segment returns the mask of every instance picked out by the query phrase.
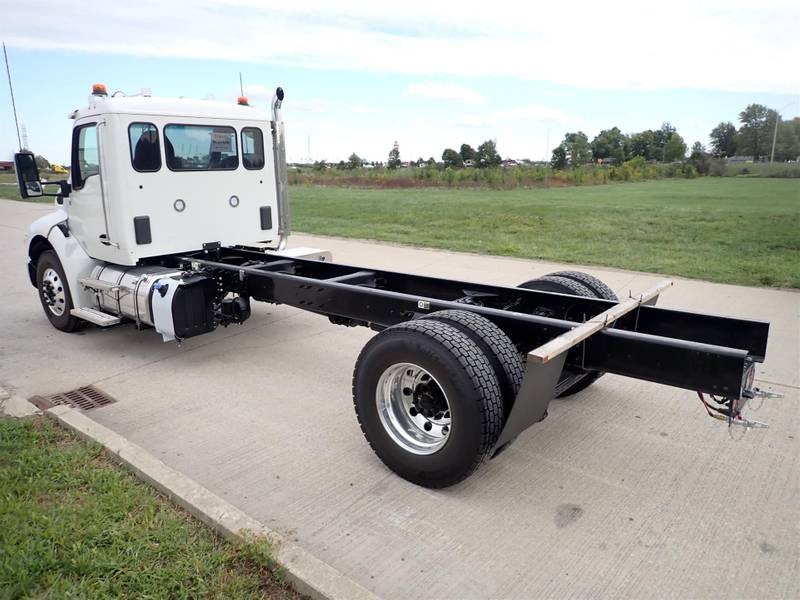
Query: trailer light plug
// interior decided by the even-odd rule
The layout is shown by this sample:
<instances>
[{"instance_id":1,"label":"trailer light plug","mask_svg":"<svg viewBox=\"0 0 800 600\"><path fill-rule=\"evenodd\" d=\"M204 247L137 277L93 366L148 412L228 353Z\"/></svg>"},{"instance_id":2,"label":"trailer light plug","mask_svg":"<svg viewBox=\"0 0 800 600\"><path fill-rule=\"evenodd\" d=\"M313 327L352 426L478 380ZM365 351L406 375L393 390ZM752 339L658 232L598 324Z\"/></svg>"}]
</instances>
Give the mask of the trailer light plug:
<instances>
[{"instance_id":1,"label":"trailer light plug","mask_svg":"<svg viewBox=\"0 0 800 600\"><path fill-rule=\"evenodd\" d=\"M768 424L758 421L746 419L742 417L734 399L725 399L721 401L711 395L715 402L726 408L718 408L708 404L703 393L698 391L697 393L700 400L704 406L709 417L727 423L729 430L734 426L742 427L745 433L749 429L759 428L764 429L769 427ZM782 395L778 394L774 396L769 397L781 397ZM754 391L759 389L755 387ZM771 394L771 392L765 392Z\"/></svg>"}]
</instances>

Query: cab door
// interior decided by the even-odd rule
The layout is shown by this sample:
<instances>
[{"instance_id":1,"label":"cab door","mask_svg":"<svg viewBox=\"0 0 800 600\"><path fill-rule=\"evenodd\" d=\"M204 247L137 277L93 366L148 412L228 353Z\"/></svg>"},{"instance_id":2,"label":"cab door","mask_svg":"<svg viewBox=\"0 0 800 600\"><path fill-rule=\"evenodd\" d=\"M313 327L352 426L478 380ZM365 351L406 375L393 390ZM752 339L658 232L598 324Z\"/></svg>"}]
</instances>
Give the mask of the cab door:
<instances>
[{"instance_id":1,"label":"cab door","mask_svg":"<svg viewBox=\"0 0 800 600\"><path fill-rule=\"evenodd\" d=\"M88 254L94 258L102 258L108 254L109 247L113 242L109 239L108 220L104 198L104 189L102 176L101 149L102 121L88 120L73 128L71 171L72 191L68 200L69 229L71 233Z\"/></svg>"}]
</instances>

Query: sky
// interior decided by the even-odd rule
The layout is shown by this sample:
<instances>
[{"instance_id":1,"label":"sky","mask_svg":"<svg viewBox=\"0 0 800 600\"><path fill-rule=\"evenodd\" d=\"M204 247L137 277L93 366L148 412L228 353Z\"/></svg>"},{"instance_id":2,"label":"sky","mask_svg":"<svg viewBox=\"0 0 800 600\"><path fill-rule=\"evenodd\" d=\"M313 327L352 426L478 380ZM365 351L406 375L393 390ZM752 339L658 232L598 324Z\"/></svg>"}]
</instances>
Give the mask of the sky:
<instances>
[{"instance_id":1,"label":"sky","mask_svg":"<svg viewBox=\"0 0 800 600\"><path fill-rule=\"evenodd\" d=\"M30 149L54 162L68 163L72 110L86 105L93 82L132 94L149 87L155 96L207 98L234 103L239 93L239 72L251 103L266 109L276 85L283 86L288 159L339 161L354 152L369 161L385 161L396 140L403 160L441 156L443 149L495 139L501 156L544 160L568 131L584 131L590 138L613 125L628 133L672 123L687 142L708 144L708 133L720 121L734 121L745 106L755 101L779 110L785 119L800 115L800 2L779 0L747 1L596 2L506 3L403 0L395 3L370 1L160 0L73 2L66 0L0 0L0 38L7 46L19 118L26 130ZM18 144L6 81L0 88L0 160L10 158Z\"/></svg>"}]
</instances>

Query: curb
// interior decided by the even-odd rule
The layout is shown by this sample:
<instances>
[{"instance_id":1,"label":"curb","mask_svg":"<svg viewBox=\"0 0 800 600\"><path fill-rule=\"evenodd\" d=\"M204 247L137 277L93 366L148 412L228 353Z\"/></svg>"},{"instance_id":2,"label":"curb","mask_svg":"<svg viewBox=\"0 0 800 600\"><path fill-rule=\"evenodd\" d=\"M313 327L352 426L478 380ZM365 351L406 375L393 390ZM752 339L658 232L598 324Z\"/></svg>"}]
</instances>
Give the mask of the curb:
<instances>
[{"instance_id":1,"label":"curb","mask_svg":"<svg viewBox=\"0 0 800 600\"><path fill-rule=\"evenodd\" d=\"M297 592L317 600L378 600L378 597L328 564L313 556L297 544L254 519L183 474L169 467L142 448L70 407L61 405L44 411L45 415L84 438L100 444L138 477L149 484L228 540L241 541L245 539L243 534L253 534L266 537L274 544L274 560L284 571L287 580Z\"/></svg>"},{"instance_id":2,"label":"curb","mask_svg":"<svg viewBox=\"0 0 800 600\"><path fill-rule=\"evenodd\" d=\"M0 416L21 418L36 414L42 413L38 408L20 395L13 387L0 383Z\"/></svg>"}]
</instances>

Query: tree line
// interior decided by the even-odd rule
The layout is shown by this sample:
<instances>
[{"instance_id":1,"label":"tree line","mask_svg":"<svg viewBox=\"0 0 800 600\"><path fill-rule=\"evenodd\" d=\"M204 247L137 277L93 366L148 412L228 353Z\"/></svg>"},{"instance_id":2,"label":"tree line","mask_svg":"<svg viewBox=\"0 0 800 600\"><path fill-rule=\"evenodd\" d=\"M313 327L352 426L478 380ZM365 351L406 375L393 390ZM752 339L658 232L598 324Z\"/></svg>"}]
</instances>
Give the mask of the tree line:
<instances>
[{"instance_id":1,"label":"tree line","mask_svg":"<svg viewBox=\"0 0 800 600\"><path fill-rule=\"evenodd\" d=\"M751 156L755 162L765 157L778 162L795 161L800 157L800 118L796 117L785 122L778 112L760 104L750 104L739 115L740 128L736 128L735 124L729 121L720 123L710 132L711 148L714 155L720 157L729 157L737 155ZM774 158L773 155L773 140L774 142Z\"/></svg>"},{"instance_id":2,"label":"tree line","mask_svg":"<svg viewBox=\"0 0 800 600\"><path fill-rule=\"evenodd\" d=\"M719 123L710 133L710 152L698 141L692 147L689 161L698 161L709 156L727 158L738 155L747 156L756 161L766 158L773 159L772 149L774 140L774 160L781 162L797 160L800 155L800 117L784 122L778 112L763 105L754 103L747 106L739 115L739 129L731 121ZM567 133L561 143L552 151L551 166L557 170L595 162L620 163L638 157L647 161L670 162L686 160L687 145L671 123L665 121L660 129L624 134L618 127L602 130L591 142L583 131Z\"/></svg>"},{"instance_id":3,"label":"tree line","mask_svg":"<svg viewBox=\"0 0 800 600\"><path fill-rule=\"evenodd\" d=\"M595 162L612 163L620 163L640 156L647 161L672 162L685 159L687 145L672 124L666 122L657 130L648 130L628 135L621 132L618 127L603 130L590 142L588 136L582 131L567 133L561 143L553 150L550 163L553 168L562 169Z\"/></svg>"},{"instance_id":4,"label":"tree line","mask_svg":"<svg viewBox=\"0 0 800 600\"><path fill-rule=\"evenodd\" d=\"M774 139L774 160L780 162L799 160L800 154L800 117L784 121L778 112L763 105L754 103L747 106L738 116L739 127L729 121L720 123L710 131L710 151L700 142L695 142L690 151L688 159L702 173L706 170L711 157L726 158L738 155L746 156L757 162L763 158L772 159L772 148ZM562 141L552 152L550 167L559 170L595 163L618 164L640 157L643 161L670 163L683 161L687 159L687 143L670 122L664 122L659 129L651 129L629 134L623 133L617 126L603 130L590 141L587 135L581 131L566 133ZM475 149L465 142L458 150L448 147L442 153L440 163L432 157L408 162L412 166L437 166L456 169L471 166L483 168L500 166L502 160L494 140L486 140ZM363 166L386 167L391 170L401 167L399 147L396 143L389 153L387 162L367 163L355 153L337 165L341 169L355 169ZM326 161L318 161L313 165L318 171L327 167Z\"/></svg>"},{"instance_id":5,"label":"tree line","mask_svg":"<svg viewBox=\"0 0 800 600\"><path fill-rule=\"evenodd\" d=\"M482 168L499 166L503 161L499 154L494 140L486 140L475 149L467 143L461 144L459 151L449 148L443 151L440 164L433 156L426 160L421 157L417 160L409 160L409 166L439 166L454 168L461 168L467 165ZM339 169L357 169L365 166L374 167L385 167L391 170L397 169L403 164L400 158L399 144L395 144L389 154L386 164L379 162L367 162L353 152L346 161L342 160L335 166ZM322 159L313 163L313 169L320 171L330 166Z\"/></svg>"}]
</instances>

